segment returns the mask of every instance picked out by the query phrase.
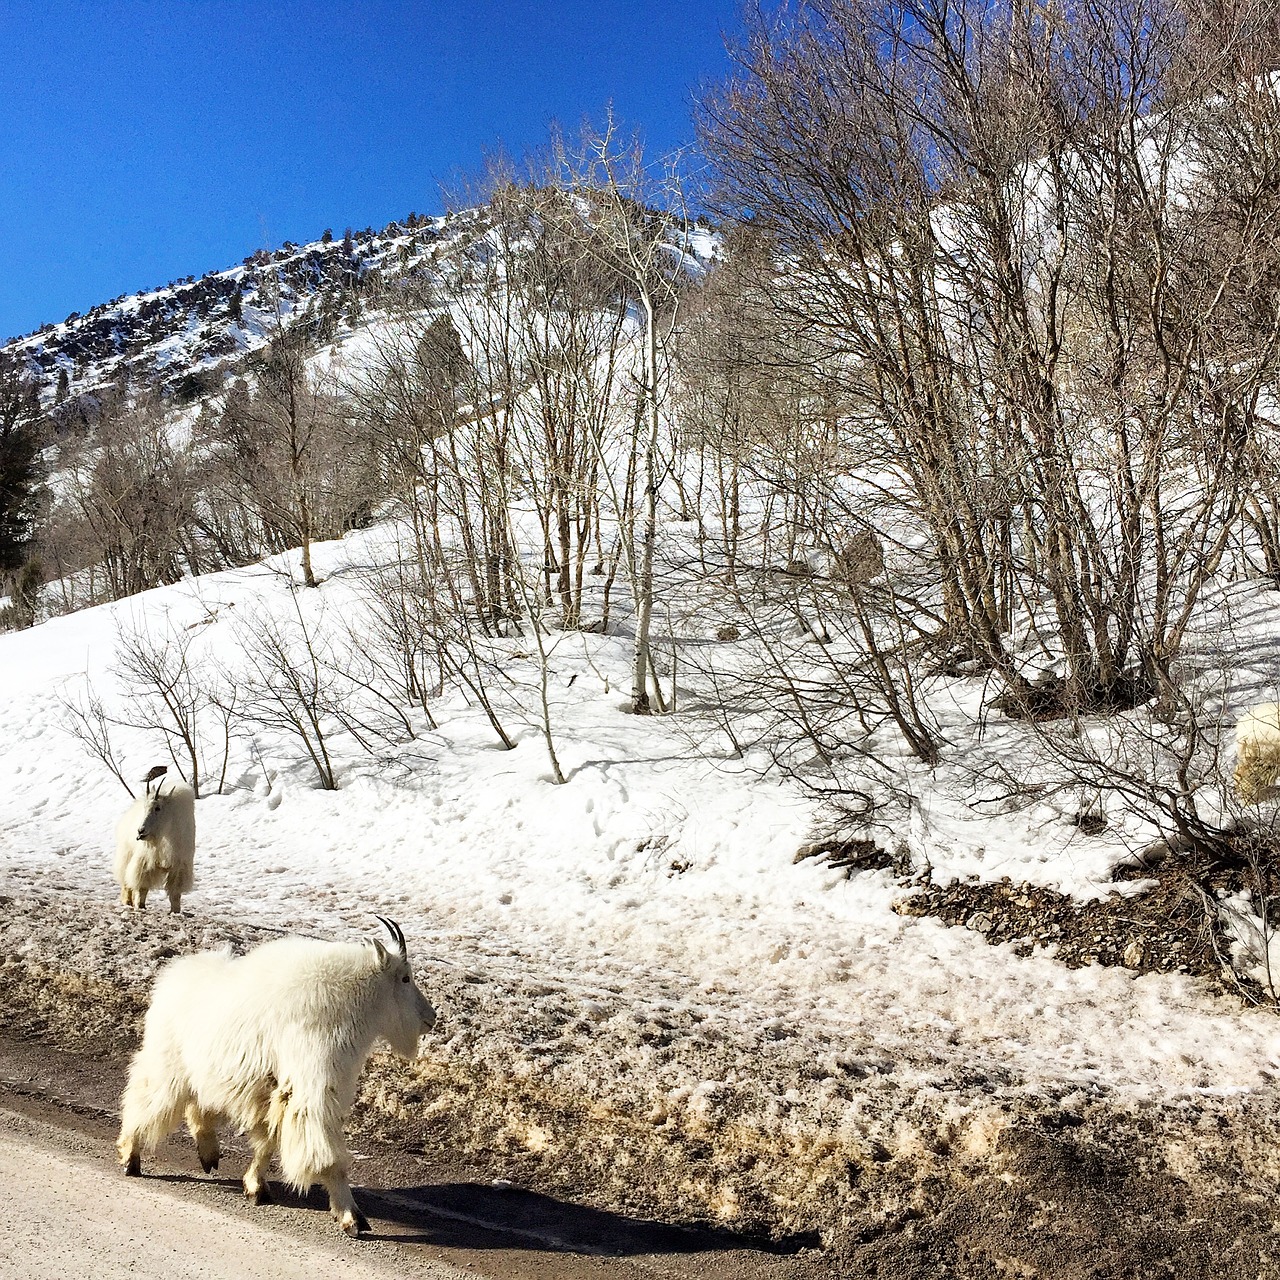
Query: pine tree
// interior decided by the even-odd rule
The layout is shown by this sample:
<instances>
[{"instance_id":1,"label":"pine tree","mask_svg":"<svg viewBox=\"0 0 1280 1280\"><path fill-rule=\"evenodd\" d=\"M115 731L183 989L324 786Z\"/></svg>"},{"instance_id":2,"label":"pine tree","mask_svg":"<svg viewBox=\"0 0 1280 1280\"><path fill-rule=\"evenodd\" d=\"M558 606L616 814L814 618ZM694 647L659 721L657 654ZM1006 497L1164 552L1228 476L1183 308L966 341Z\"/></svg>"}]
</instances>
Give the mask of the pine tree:
<instances>
[{"instance_id":1,"label":"pine tree","mask_svg":"<svg viewBox=\"0 0 1280 1280\"><path fill-rule=\"evenodd\" d=\"M39 511L39 495L42 472L40 455L42 444L41 414L35 384L7 360L0 368L0 574L11 574L20 569L27 561Z\"/></svg>"},{"instance_id":2,"label":"pine tree","mask_svg":"<svg viewBox=\"0 0 1280 1280\"><path fill-rule=\"evenodd\" d=\"M32 558L27 560L16 576L12 592L12 603L10 616L16 626L24 628L34 625L39 598L40 589L44 581L44 571L39 559Z\"/></svg>"}]
</instances>

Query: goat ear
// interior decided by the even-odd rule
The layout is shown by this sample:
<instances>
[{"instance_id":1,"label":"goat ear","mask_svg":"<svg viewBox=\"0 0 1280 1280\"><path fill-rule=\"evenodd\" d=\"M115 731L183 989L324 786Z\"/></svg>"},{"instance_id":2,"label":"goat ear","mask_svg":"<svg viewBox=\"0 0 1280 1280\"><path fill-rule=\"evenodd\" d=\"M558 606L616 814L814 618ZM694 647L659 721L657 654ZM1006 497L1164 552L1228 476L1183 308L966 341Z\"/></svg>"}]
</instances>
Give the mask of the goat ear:
<instances>
[{"instance_id":1,"label":"goat ear","mask_svg":"<svg viewBox=\"0 0 1280 1280\"><path fill-rule=\"evenodd\" d=\"M368 939L374 948L381 967L386 968L391 963L391 958L390 954L380 940L376 938Z\"/></svg>"}]
</instances>

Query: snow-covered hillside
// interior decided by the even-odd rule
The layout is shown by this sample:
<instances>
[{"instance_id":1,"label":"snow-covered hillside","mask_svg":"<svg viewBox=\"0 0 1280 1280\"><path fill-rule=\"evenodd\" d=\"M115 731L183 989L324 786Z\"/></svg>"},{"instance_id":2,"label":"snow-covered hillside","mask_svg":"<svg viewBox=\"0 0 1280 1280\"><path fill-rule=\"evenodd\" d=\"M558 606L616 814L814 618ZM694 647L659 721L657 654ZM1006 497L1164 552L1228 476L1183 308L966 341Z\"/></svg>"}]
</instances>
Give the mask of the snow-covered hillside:
<instances>
[{"instance_id":1,"label":"snow-covered hillside","mask_svg":"<svg viewBox=\"0 0 1280 1280\"><path fill-rule=\"evenodd\" d=\"M438 956L467 964L467 946L514 950L580 994L587 1017L594 985L618 983L639 1010L670 999L775 1027L778 1036L810 1042L817 1062L845 1052L891 1055L918 1084L980 1063L1032 1093L1099 1087L1133 1100L1249 1090L1280 1069L1280 1030L1269 1013L1244 1010L1197 978L1099 967L1065 970L1046 952L1026 959L973 933L893 912L905 889L886 870L855 874L792 859L823 821L813 802L786 783L762 778L748 761L702 753L676 719L627 715L622 695L629 655L623 638L563 633L552 654L551 695L565 786L553 785L536 724L519 726L515 751L499 750L479 710L451 697L436 709L437 729L369 755L341 732L333 739L340 789L317 790L311 765L289 738L263 729L234 741L225 792L199 800L198 886L190 911L324 935L365 928L373 911L391 912ZM111 900L109 832L128 798L118 782L68 734L64 700L82 700L86 683L121 719L129 716L113 671L119 627L198 634L201 654L237 668L246 620L299 607L317 624L359 616L352 585L380 553L383 527L316 549L324 584L301 592L282 561L202 578L0 636L0 853L9 888ZM532 706L538 673L526 640L506 640L509 706ZM130 780L167 755L154 731L118 731L116 748ZM1055 869L1041 852L1017 865L1089 892L1076 849L1062 839ZM987 822L987 845L1030 841L1035 818ZM987 873L997 879L1010 865L994 857ZM1091 891L1104 889L1102 858Z\"/></svg>"},{"instance_id":2,"label":"snow-covered hillside","mask_svg":"<svg viewBox=\"0 0 1280 1280\"><path fill-rule=\"evenodd\" d=\"M289 242L274 250L262 249L246 257L241 265L117 298L2 344L0 353L37 381L45 405L76 394L89 394L107 384L150 385L183 401L198 400L216 391L239 370L245 356L264 347L272 333L301 326L313 344L360 336L362 310L381 308L400 283L431 278L442 255L474 233L483 210L467 210L445 217L411 216L377 231L368 228L299 245ZM706 261L714 251L714 238L703 228L694 228L688 247L693 259Z\"/></svg>"},{"instance_id":3,"label":"snow-covered hillside","mask_svg":"<svg viewBox=\"0 0 1280 1280\"><path fill-rule=\"evenodd\" d=\"M1127 1147L1130 1158L1174 1170L1180 1187L1215 1195L1228 1157L1242 1186L1265 1176L1266 1147L1240 1148L1241 1125L1261 1142L1280 1059L1280 1028L1270 1010L1246 1008L1198 975L1062 966L1049 948L990 946L981 933L894 910L912 887L885 869L851 874L796 855L826 823L813 798L729 754L678 717L634 717L622 695L629 659L626 636L555 634L548 683L565 785L552 783L539 725L516 711L536 704L539 669L526 639L500 640L508 680L500 704L518 745L501 751L481 710L455 695L433 704L437 727L368 752L341 729L330 738L340 786L323 791L296 739L262 727L233 740L224 791L198 800L197 884L176 924L154 904L141 918L118 905L110 873L112 825L129 800L119 781L68 732L67 702L85 706L89 688L115 718L131 718L118 669L122 636L193 636L192 661L243 671L246 629L262 618L304 619L316 637L362 619L359 587L401 532L387 524L314 549L321 586L301 589L294 556L177 584L0 636L0 840L5 982L34 964L42 1019L57 1026L55 991L80 1029L129 1010L81 992L85 979L114 983L132 1000L163 957L223 939L239 946L277 930L340 938L368 932L374 911L398 918L442 1018L410 1073L375 1068L364 1103L394 1132L472 1150L494 1173L640 1211L783 1232L820 1229L833 1245L918 1203L940 1213L957 1193L995 1206L1013 1188L1044 1197L1044 1168L1008 1179L1029 1132L1066 1127L1075 1143ZM1017 870L1098 894L1122 845L1087 863L1044 815L985 820L987 848L1029 847ZM114 728L114 750L129 780L167 756L155 731ZM968 829L955 870L983 870L973 814ZM1092 1196L1089 1178L1051 1194ZM993 880L1013 866L993 856L986 871ZM919 832L903 829L901 843L919 855Z\"/></svg>"}]
</instances>

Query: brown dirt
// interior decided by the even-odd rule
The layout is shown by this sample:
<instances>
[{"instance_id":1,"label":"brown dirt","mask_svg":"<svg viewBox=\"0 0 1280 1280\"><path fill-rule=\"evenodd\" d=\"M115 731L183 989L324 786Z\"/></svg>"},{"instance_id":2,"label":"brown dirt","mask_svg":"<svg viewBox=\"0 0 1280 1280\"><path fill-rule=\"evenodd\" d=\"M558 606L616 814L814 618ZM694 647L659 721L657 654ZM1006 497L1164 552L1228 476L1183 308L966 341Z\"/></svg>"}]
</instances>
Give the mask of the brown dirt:
<instances>
[{"instance_id":1,"label":"brown dirt","mask_svg":"<svg viewBox=\"0 0 1280 1280\"><path fill-rule=\"evenodd\" d=\"M1214 950L1212 931L1200 897L1184 874L1162 876L1156 887L1134 896L1117 894L1084 903L1048 888L1006 880L996 883L925 884L894 905L900 915L934 916L949 925L965 927L983 935L990 944L1010 943L1025 955L1038 948L1051 948L1056 959L1072 969L1091 964L1122 966L1139 972L1187 972L1219 978L1221 968Z\"/></svg>"},{"instance_id":2,"label":"brown dirt","mask_svg":"<svg viewBox=\"0 0 1280 1280\"><path fill-rule=\"evenodd\" d=\"M1022 955L1044 948L1070 969L1095 964L1118 966L1137 972L1179 972L1202 976L1236 995L1263 1003L1263 993L1224 964L1229 945L1211 903L1219 897L1243 891L1275 900L1280 884L1280 858L1274 848L1253 846L1252 837L1244 833L1222 848L1166 854L1156 865L1135 865L1119 869L1115 883L1152 882L1131 893L1122 891L1083 902L1049 888L1011 881L934 883L927 877L903 883L910 891L893 906L901 915L936 917L948 925L964 927L981 934L993 945L1009 943Z\"/></svg>"}]
</instances>

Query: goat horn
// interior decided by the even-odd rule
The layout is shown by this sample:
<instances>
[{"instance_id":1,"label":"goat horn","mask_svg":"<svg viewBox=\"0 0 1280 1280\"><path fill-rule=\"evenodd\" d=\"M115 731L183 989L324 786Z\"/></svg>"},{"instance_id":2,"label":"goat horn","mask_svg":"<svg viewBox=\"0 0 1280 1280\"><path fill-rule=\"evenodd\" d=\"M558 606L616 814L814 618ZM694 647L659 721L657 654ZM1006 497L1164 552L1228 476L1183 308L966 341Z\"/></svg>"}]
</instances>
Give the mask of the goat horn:
<instances>
[{"instance_id":1,"label":"goat horn","mask_svg":"<svg viewBox=\"0 0 1280 1280\"><path fill-rule=\"evenodd\" d=\"M401 957L407 959L407 946L405 936L396 922L380 915L374 916L384 926L394 942Z\"/></svg>"}]
</instances>

